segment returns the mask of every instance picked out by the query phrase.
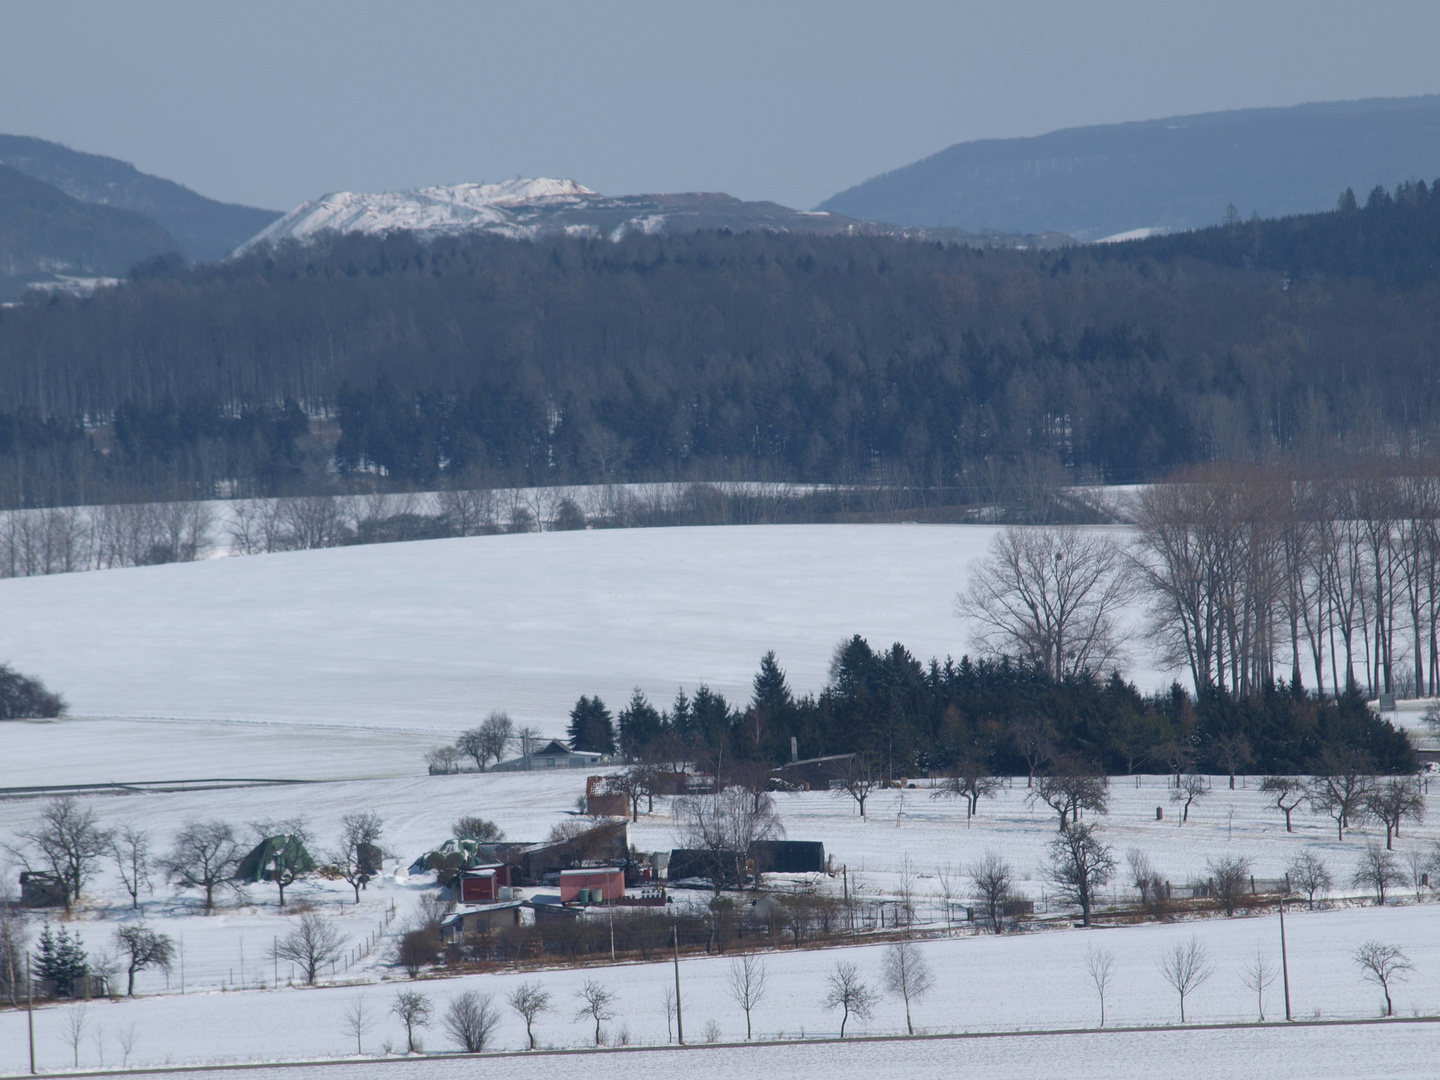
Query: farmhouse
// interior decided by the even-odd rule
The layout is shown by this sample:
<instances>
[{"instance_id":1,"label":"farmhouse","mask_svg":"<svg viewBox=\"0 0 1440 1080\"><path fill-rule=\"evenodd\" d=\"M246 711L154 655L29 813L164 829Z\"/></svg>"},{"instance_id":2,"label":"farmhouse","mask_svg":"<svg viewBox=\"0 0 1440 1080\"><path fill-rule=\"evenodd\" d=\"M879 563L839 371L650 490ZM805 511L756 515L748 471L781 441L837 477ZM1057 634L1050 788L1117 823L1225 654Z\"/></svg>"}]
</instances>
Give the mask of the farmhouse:
<instances>
[{"instance_id":1,"label":"farmhouse","mask_svg":"<svg viewBox=\"0 0 1440 1080\"><path fill-rule=\"evenodd\" d=\"M560 768L588 768L609 763L608 756L595 752L573 750L560 740L551 740L548 744L525 755L497 763L491 767L491 771L530 771Z\"/></svg>"}]
</instances>

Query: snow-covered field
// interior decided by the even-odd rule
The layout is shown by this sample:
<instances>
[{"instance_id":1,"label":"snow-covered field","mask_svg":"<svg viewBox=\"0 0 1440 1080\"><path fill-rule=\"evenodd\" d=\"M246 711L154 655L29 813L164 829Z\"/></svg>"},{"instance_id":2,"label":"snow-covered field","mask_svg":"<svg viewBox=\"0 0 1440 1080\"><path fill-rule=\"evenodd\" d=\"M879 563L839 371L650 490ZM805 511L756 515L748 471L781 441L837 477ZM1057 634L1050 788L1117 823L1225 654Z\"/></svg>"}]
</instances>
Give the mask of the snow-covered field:
<instances>
[{"instance_id":1,"label":"snow-covered field","mask_svg":"<svg viewBox=\"0 0 1440 1080\"><path fill-rule=\"evenodd\" d=\"M432 1058L283 1069L247 1069L245 1080L330 1080L338 1075L351 1080L405 1080L422 1075L428 1080L468 1080L478 1072L494 1080L522 1080L541 1070L583 1068L645 1071L645 1075L752 1077L819 1074L834 1080L871 1080L878 1076L902 1076L916 1080L952 1080L957 1076L982 1076L989 1080L1030 1080L1043 1076L1062 1076L1070 1080L1110 1080L1200 1074L1212 1080L1251 1080L1259 1076L1342 1080L1426 1078L1434 1076L1434 1027L1427 1022L1388 1025L1171 1031L926 1040L699 1047L626 1053L615 1059L513 1056L483 1060ZM215 1074L175 1072L175 1080L202 1080Z\"/></svg>"},{"instance_id":2,"label":"snow-covered field","mask_svg":"<svg viewBox=\"0 0 1440 1080\"><path fill-rule=\"evenodd\" d=\"M392 778L301 787L100 797L91 802L105 823L149 826L163 847L177 824L192 815L244 821L304 814L321 840L334 834L341 814L364 806L385 817L387 845L398 857L357 908L342 883L305 882L289 893L335 919L357 957L343 961L323 989L273 989L277 969L266 953L274 937L287 929L268 886L251 887L246 904L227 899L220 915L202 917L195 896L161 889L145 902L148 923L183 942L184 971L140 974L140 1001L90 1003L81 1066L118 1065L121 1035L135 1028L131 1065L315 1058L348 1052L342 1014L361 995L376 1015L366 1052L404 1045L398 1022L386 1012L398 987L412 985L385 962L385 947L431 881L394 870L448 834L448 823L463 812L492 816L512 839L537 838L568 814L583 773ZM1083 966L1086 947L1097 945L1115 953L1118 973L1106 1007L1111 1025L1160 1025L1177 1020L1176 1001L1156 968L1162 951L1195 935L1208 950L1216 972L1186 1003L1191 1022L1253 1021L1256 1001L1239 976L1257 946L1278 959L1278 922L1273 914L1087 930L1055 928L999 937L968 932L923 941L937 986L916 1008L916 1025L934 1033L1093 1027L1098 1009ZM964 867L989 849L1001 852L1017 868L1023 892L1046 905L1038 869L1055 827L1051 813L1026 806L1023 780L982 806L982 816L966 827L962 805L914 790L877 793L863 822L848 800L824 793L784 796L779 804L790 838L821 839L862 897L894 897L910 863L921 913L935 919L940 866ZM1257 875L1277 875L1296 851L1313 849L1345 883L1370 834L1335 842L1325 820L1300 814L1294 835L1251 787L1231 792L1221 784L1198 803L1185 827L1154 821L1154 806L1168 806L1163 777L1115 782L1104 832L1118 854L1140 847L1175 884L1204 875L1206 860L1230 852L1252 857ZM1349 955L1371 937L1403 946L1416 967L1395 992L1398 1014L1440 1015L1440 939L1433 932L1436 907L1400 889L1401 905L1379 908L1348 903L1316 913L1293 909L1287 922L1292 1000L1298 1018L1360 1018L1378 1015L1379 993L1361 980ZM606 1025L611 1039L659 1045L668 1039L662 997L674 974L665 964L623 964L614 968L529 971L419 982L441 1010L454 994L472 988L503 995L524 979L540 980L557 1005L537 1026L545 1046L585 1046L589 1028L575 1017L575 991L586 978L600 978L617 996L617 1016ZM771 993L756 1016L764 1038L834 1034L838 1017L820 1005L826 977L838 958L849 959L878 988L883 945L765 953ZM743 1017L725 991L729 958L691 958L681 961L687 1029L693 1042L714 1021L723 1040L743 1037ZM916 1069L981 1056L1020 1071L1040 1044L968 1043L896 1050L916 1057ZM96 909L72 925L95 951L129 915L113 879L101 879L91 890ZM48 1071L72 1062L68 1018L76 1005L42 1009L36 1020L42 1063ZM1171 1035L1114 1036L1088 1054L1134 1044L1134 1076L1172 1052ZM0 1074L24 1070L24 1016L0 1012ZM673 846L675 826L663 799L631 832L642 851ZM1311 1041L1372 1039L1420 1046L1412 1029L1367 1029L1364 1037L1330 1028L1311 1030ZM887 996L869 1022L850 1022L857 1033L892 1034L904 1028L900 1004ZM34 819L36 801L0 801L0 836L9 837ZM1399 851L1429 851L1440 830L1433 822L1407 830ZM522 1046L523 1028L507 1009L496 1038L502 1049ZM1267 993L1267 1016L1283 1015L1278 981ZM425 1033L426 1046L444 1050L450 1043L438 1026Z\"/></svg>"},{"instance_id":3,"label":"snow-covered field","mask_svg":"<svg viewBox=\"0 0 1440 1080\"><path fill-rule=\"evenodd\" d=\"M976 526L734 526L521 534L325 550L0 581L0 656L66 695L75 715L234 720L403 728L463 729L493 708L557 734L578 695L598 693L615 708L639 685L660 703L701 682L744 702L761 654L773 647L798 693L821 688L835 643L858 632L880 648L898 639L923 659L965 651L968 629L952 612L968 563L984 552L994 530ZM1146 688L1163 681L1142 663L1131 670Z\"/></svg>"},{"instance_id":4,"label":"snow-covered field","mask_svg":"<svg viewBox=\"0 0 1440 1080\"><path fill-rule=\"evenodd\" d=\"M658 703L703 681L742 703L762 652L775 648L797 693L821 688L835 642L859 632L879 647L899 639L922 658L965 650L968 628L953 615L953 596L994 532L983 526L800 526L529 534L330 550L1 581L0 657L69 697L76 719L0 725L0 786L233 777L320 779L316 785L86 797L106 825L150 828L161 851L191 817L244 823L304 815L324 850L345 813L373 809L386 820L387 873L355 906L344 883L303 882L289 894L336 920L349 952L320 989L273 989L291 977L268 957L271 942L290 927L265 885L204 918L195 896L160 887L144 901L146 921L181 942L184 966L139 975L140 1000L85 1005L80 1067L117 1066L133 1033L129 1065L308 1059L354 1052L341 1018L359 996L375 1014L365 1052L403 1045L389 1006L404 977L385 960L395 934L432 881L401 870L464 813L493 818L511 839L539 839L571 813L584 773L424 776L423 751L498 708L556 735L577 695L598 693L617 708L638 684ZM1021 891L1052 912L1039 870L1056 826L1050 810L1027 807L1022 778L966 824L962 805L915 790L876 793L862 821L849 801L818 792L779 799L789 837L821 840L860 896L880 900L911 887L935 935L922 943L938 984L916 1008L916 1025L934 1033L1080 1028L1097 1019L1082 957L1092 943L1114 951L1118 975L1106 1008L1112 1024L1161 1025L1176 1020L1176 1005L1155 964L1166 947L1195 935L1208 948L1216 973L1186 1004L1192 1021L1253 1020L1254 997L1238 976L1257 945L1279 955L1274 915L1089 930L1048 929L997 938L945 931L937 903L944 866L955 876L990 849L1015 865ZM642 1067L722 1069L741 1076L786 1066L865 1076L907 1070L921 1077L981 1069L991 1076L1032 1075L1064 1056L1072 1076L1141 1076L1202 1066L1209 1075L1415 1076L1434 1028L1405 1025L1106 1035L704 1050L694 1058L644 1057ZM1105 832L1119 859L1137 847L1176 885L1205 875L1207 861L1235 852L1252 858L1256 877L1275 877L1305 847L1325 857L1344 891L1368 834L1336 842L1329 821L1299 813L1294 835L1254 788L1212 790L1179 829L1163 778L1116 779ZM1289 920L1292 995L1297 1017L1372 1018L1380 997L1359 976L1349 954L1368 937L1403 945L1416 970L1395 992L1398 1013L1440 1015L1440 939L1431 929L1437 908L1400 889L1402 904L1381 909L1349 903ZM665 965L624 964L612 969L546 970L420 982L439 1007L468 987L503 995L521 979L539 979L556 1001L537 1026L543 1044L570 1048L588 1041L572 995L585 978L599 978L618 995L609 1037L647 1045L666 1042ZM826 975L842 955L878 986L881 947L767 952L771 990L756 1019L764 1037L833 1034L838 1018L821 1006ZM725 992L728 958L682 960L687 1032L693 1042L713 1021L722 1040L743 1035L743 1017ZM94 953L131 914L112 873L90 886L86 912L72 924ZM79 1006L44 1007L35 1017L40 1063L49 1072L74 1063L68 1033ZM26 1071L24 1015L0 1010L0 1074ZM667 801L631 829L636 848L665 851L677 842ZM0 799L0 845L34 822L38 801ZM851 1030L888 1035L903 1027L903 1011L891 998ZM1399 854L1429 853L1440 827L1425 823L1398 841ZM1141 651L1128 670L1148 690L1166 678ZM497 1036L499 1047L520 1047L524 1032L507 1009ZM16 865L0 852L0 895L14 888ZM484 1070L499 1077L535 1066L494 1060ZM430 1048L449 1046L438 1025L424 1034ZM1267 1015L1280 1009L1278 982L1267 996ZM347 1066L366 1080L379 1066Z\"/></svg>"}]
</instances>

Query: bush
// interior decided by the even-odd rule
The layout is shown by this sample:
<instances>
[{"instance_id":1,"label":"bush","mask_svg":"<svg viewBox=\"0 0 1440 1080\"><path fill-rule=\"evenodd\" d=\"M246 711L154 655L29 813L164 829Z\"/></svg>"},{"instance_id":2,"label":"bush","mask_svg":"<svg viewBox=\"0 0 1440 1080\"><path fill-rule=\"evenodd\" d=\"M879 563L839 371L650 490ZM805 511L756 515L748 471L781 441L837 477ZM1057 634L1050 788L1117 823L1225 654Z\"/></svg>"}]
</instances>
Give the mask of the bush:
<instances>
[{"instance_id":1,"label":"bush","mask_svg":"<svg viewBox=\"0 0 1440 1080\"><path fill-rule=\"evenodd\" d=\"M41 681L24 676L7 665L0 664L0 720L9 720L29 718L51 718L63 715L67 707L62 697L49 691Z\"/></svg>"}]
</instances>

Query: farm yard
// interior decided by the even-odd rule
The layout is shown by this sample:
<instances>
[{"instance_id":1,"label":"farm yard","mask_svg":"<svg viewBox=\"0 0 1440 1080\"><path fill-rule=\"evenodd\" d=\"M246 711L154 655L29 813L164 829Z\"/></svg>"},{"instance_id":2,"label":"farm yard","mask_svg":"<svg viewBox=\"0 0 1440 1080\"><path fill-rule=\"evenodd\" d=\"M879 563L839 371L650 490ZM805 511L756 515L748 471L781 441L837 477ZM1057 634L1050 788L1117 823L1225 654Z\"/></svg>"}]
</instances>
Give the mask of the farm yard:
<instances>
[{"instance_id":1,"label":"farm yard","mask_svg":"<svg viewBox=\"0 0 1440 1080\"><path fill-rule=\"evenodd\" d=\"M308 876L289 887L283 914L272 884L222 892L216 914L203 915L198 891L157 884L136 913L108 862L65 925L94 954L111 947L115 928L140 923L176 939L176 963L136 973L136 999L45 1005L35 1013L37 1051L43 1071L401 1056L406 1032L390 1009L400 989L432 998L437 1018L419 1037L430 1052L454 1049L438 1017L464 991L493 994L501 1013L491 1046L520 1051L526 1029L503 999L523 982L540 983L553 1003L534 1023L540 1047L592 1046L595 1018L578 1014L584 983L598 980L615 997L603 1029L606 1043L662 1047L676 1036L665 1003L672 965L591 954L575 965L544 957L409 978L393 948L437 882L433 873L409 873L413 859L451 837L456 818L479 814L516 841L535 841L576 820L587 771L425 775L424 750L498 707L556 737L577 694L598 692L618 705L637 683L659 698L700 681L743 701L758 655L774 647L799 692L821 687L836 641L858 631L878 645L902 639L921 655L963 652L969 630L952 612L965 569L995 534L987 527L827 526L544 533L291 553L0 582L8 613L0 655L70 697L74 718L0 724L0 788L163 781L153 791L81 795L104 827L147 828L161 850L188 819L275 823L303 816L320 849L332 846L346 814L372 810L384 822L384 868L356 902L347 882ZM1285 917L1293 1016L1306 1021L1377 1018L1385 1002L1352 959L1367 940L1401 946L1414 969L1390 986L1397 1018L1440 1016L1440 940L1432 933L1433 893L1414 879L1440 842L1440 821L1405 822L1395 853L1401 874L1381 908L1351 876L1384 829L1363 823L1338 840L1331 819L1298 809L1293 833L1252 778L1209 777L1182 826L1170 776L1112 777L1107 815L1086 814L1119 865L1098 896L1095 926L1083 930L1044 875L1057 814L1028 800L1025 777L1011 778L967 820L964 803L921 786L874 791L862 819L845 792L777 793L774 802L787 839L823 842L833 873L767 877L776 894L850 898L888 922L882 934L796 948L789 934L750 937L767 970L767 995L754 1013L757 1040L827 1039L839 1034L840 1015L821 1000L840 961L880 996L869 1016L849 1016L847 1036L903 1035L904 1005L884 990L882 971L900 910L935 982L912 1006L918 1034L1089 1030L1100 1018L1086 953L1112 953L1106 1026L1158 1028L1178 1022L1178 1003L1159 966L1172 950L1198 941L1212 970L1185 1001L1190 1025L1254 1022L1258 997L1242 980L1257 951L1279 963L1279 924L1272 896L1226 919L1209 904L1178 904L1163 918L1138 915L1126 854L1138 850L1181 897L1208 880L1220 859L1243 855L1258 882L1280 880L1301 851L1323 859L1336 882L1313 911L1292 900ZM745 1037L745 1017L729 990L734 944L724 956L688 950L678 961L686 1039L706 1068L823 1067L841 1076L904 1066L923 1077L983 1066L991 1076L1032 1075L1036 1064L1063 1053L1077 1076L1147 1075L1201 1053L1214 1076L1243 1075L1265 1061L1288 1063L1305 1075L1407 1075L1435 1030L1426 1024L1038 1035L1007 1039L722 1047ZM976 905L969 870L992 851L1012 865L1015 893L1036 907L1013 933L992 935L965 916ZM338 959L309 987L271 953L304 911L323 917L342 939ZM664 795L629 828L631 848L648 854L683 846L676 801ZM28 1071L24 1011L0 1009L0 1075ZM45 798L0 798L0 844L33 827ZM706 912L710 891L672 887L670 910ZM1157 690L1170 676L1134 644L1140 686ZM314 784L208 787L178 783L206 778L310 781ZM1264 991L1267 1021L1285 1015L1279 980ZM3 889L14 893L20 865L0 849ZM370 1018L357 1040L347 1019L360 1001ZM494 1076L534 1066L491 1061Z\"/></svg>"}]
</instances>

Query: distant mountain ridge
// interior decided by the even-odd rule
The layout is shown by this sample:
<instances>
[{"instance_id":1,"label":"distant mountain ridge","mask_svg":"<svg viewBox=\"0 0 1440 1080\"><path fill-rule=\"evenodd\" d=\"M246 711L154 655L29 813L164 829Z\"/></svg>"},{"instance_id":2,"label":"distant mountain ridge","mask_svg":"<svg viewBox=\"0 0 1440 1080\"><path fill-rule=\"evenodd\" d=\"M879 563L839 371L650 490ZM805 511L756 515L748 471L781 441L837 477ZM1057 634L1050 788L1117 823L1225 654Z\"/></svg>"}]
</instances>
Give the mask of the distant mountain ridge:
<instances>
[{"instance_id":1,"label":"distant mountain ridge","mask_svg":"<svg viewBox=\"0 0 1440 1080\"><path fill-rule=\"evenodd\" d=\"M16 299L30 283L122 276L136 262L175 250L175 241L163 227L143 215L115 207L91 205L75 199L56 188L5 165L0 165L0 299Z\"/></svg>"},{"instance_id":2,"label":"distant mountain ridge","mask_svg":"<svg viewBox=\"0 0 1440 1080\"><path fill-rule=\"evenodd\" d=\"M79 202L131 211L155 220L174 238L173 246L192 261L216 261L279 217L280 212L220 202L205 197L177 183L140 172L134 166L114 158L72 150L60 144L28 136L0 135L0 163L56 188Z\"/></svg>"},{"instance_id":3,"label":"distant mountain ridge","mask_svg":"<svg viewBox=\"0 0 1440 1080\"><path fill-rule=\"evenodd\" d=\"M1037 233L1052 229L1088 241L1136 229L1187 230L1219 223L1232 203L1242 216L1275 217L1332 208L1340 191L1352 186L1362 199L1371 187L1440 176L1440 95L1227 111L1121 124L1066 129L1033 138L981 140L956 144L927 158L863 182L824 201L818 209L849 216L923 227L953 227L975 232Z\"/></svg>"},{"instance_id":4,"label":"distant mountain ridge","mask_svg":"<svg viewBox=\"0 0 1440 1080\"><path fill-rule=\"evenodd\" d=\"M726 194L701 192L607 196L568 179L518 179L492 184L464 184L398 192L361 193L334 192L295 208L237 249L237 255L258 244L311 239L326 231L380 235L402 231L433 237L475 232L526 240L558 235L618 240L631 233L655 234L727 229L738 231L762 230L829 235L880 235L1008 246L1053 246L1070 241L1068 237L981 237L955 229L910 229L824 212L797 211L773 202L741 200Z\"/></svg>"}]
</instances>

